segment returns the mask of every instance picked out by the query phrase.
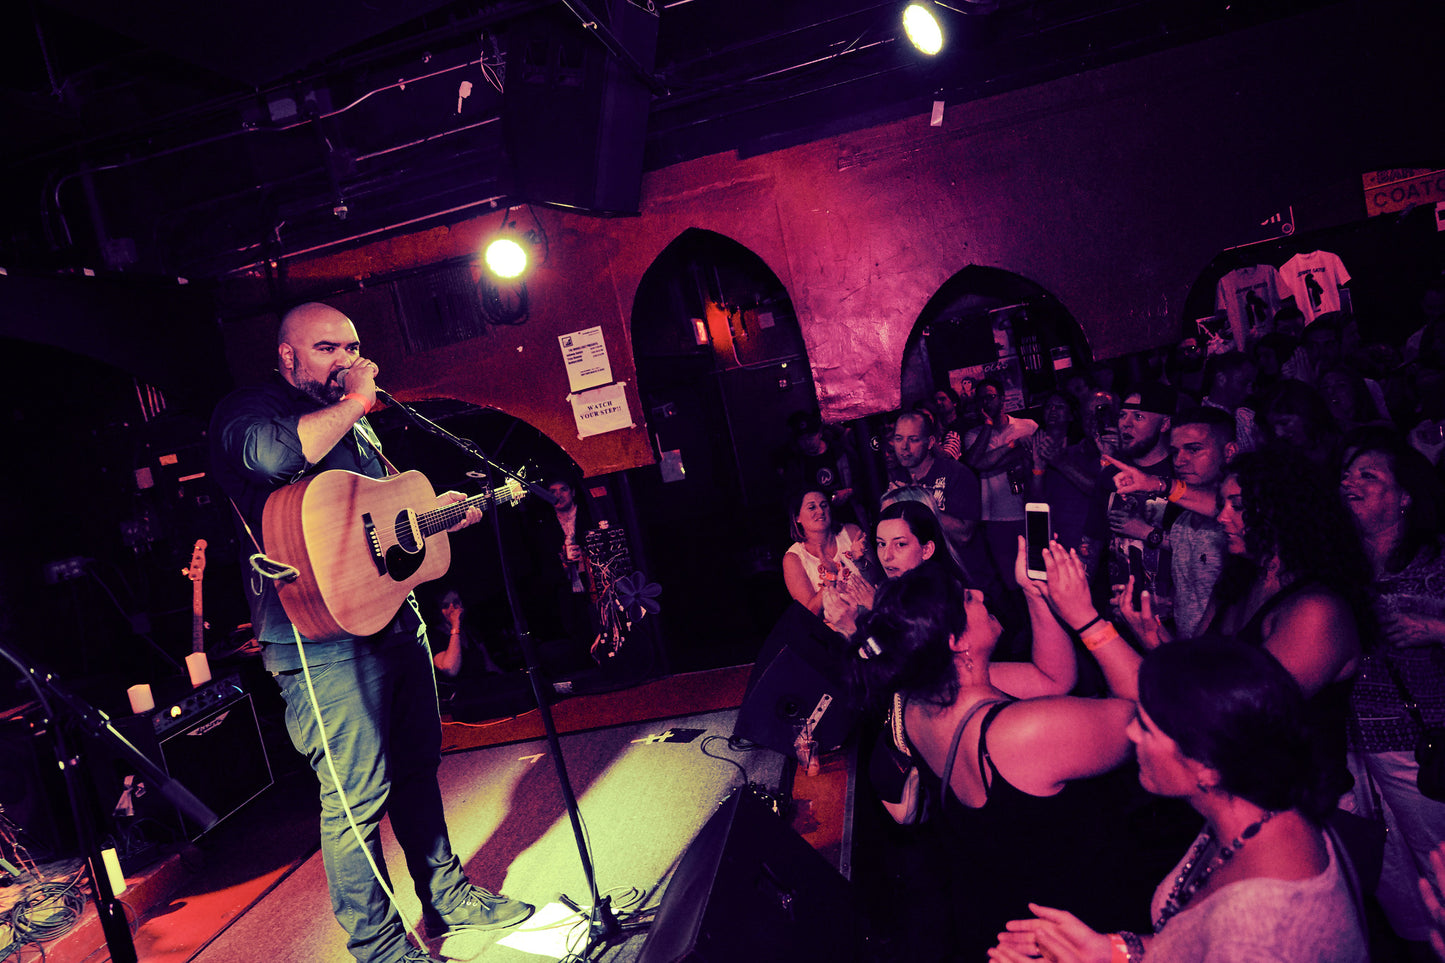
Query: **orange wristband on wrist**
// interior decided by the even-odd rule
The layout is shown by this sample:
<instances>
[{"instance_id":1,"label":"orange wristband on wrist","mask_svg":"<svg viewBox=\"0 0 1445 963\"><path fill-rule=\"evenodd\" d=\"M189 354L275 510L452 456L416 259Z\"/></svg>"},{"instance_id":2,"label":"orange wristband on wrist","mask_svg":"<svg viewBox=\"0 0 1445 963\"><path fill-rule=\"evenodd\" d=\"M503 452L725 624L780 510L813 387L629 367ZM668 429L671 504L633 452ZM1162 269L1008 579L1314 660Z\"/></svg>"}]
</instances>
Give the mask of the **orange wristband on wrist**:
<instances>
[{"instance_id":1,"label":"orange wristband on wrist","mask_svg":"<svg viewBox=\"0 0 1445 963\"><path fill-rule=\"evenodd\" d=\"M1113 624L1106 621L1091 629L1081 635L1081 641L1087 650L1093 651L1121 637L1117 629Z\"/></svg>"},{"instance_id":2,"label":"orange wristband on wrist","mask_svg":"<svg viewBox=\"0 0 1445 963\"><path fill-rule=\"evenodd\" d=\"M364 396L359 393L354 392L350 392L342 396L341 401L351 400L355 400L361 403L363 407L363 415L368 414L372 407L372 403L367 400Z\"/></svg>"},{"instance_id":3,"label":"orange wristband on wrist","mask_svg":"<svg viewBox=\"0 0 1445 963\"><path fill-rule=\"evenodd\" d=\"M1181 480L1175 480L1172 487L1169 492L1167 500L1172 503L1177 503L1185 494L1188 490L1186 483Z\"/></svg>"}]
</instances>

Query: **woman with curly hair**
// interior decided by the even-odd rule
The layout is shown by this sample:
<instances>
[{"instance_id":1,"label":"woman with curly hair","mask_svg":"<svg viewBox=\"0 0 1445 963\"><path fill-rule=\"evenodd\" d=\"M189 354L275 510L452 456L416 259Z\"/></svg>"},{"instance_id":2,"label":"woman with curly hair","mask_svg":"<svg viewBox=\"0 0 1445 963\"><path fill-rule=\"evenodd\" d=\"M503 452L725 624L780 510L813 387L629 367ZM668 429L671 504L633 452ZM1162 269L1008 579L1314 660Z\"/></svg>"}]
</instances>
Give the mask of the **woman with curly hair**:
<instances>
[{"instance_id":1,"label":"woman with curly hair","mask_svg":"<svg viewBox=\"0 0 1445 963\"><path fill-rule=\"evenodd\" d=\"M1345 768L1345 725L1349 709L1349 686L1361 659L1361 623L1368 620L1367 590L1371 580L1370 568L1350 516L1331 481L1309 460L1278 447L1241 455L1232 461L1221 488L1218 519L1225 532L1230 555L1203 621L1208 634L1232 636L1265 648L1287 669L1307 696L1318 732L1343 793L1350 783ZM1138 609L1132 604L1132 577L1115 599L1121 614L1147 648L1154 648L1172 638L1154 614L1149 593L1142 593ZM1112 645L1094 652L1117 694L1133 697L1132 685L1122 691L1113 680L1127 680L1137 673L1138 657L1127 645Z\"/></svg>"},{"instance_id":2,"label":"woman with curly hair","mask_svg":"<svg viewBox=\"0 0 1445 963\"><path fill-rule=\"evenodd\" d=\"M1370 569L1350 517L1331 483L1311 462L1288 452L1265 451L1236 458L1220 490L1221 507L1218 518L1226 533L1230 554L1247 562L1221 581L1215 593L1212 630L1261 644L1279 659L1308 695L1347 681L1354 675L1360 653L1359 617L1365 611Z\"/></svg>"},{"instance_id":3,"label":"woman with curly hair","mask_svg":"<svg viewBox=\"0 0 1445 963\"><path fill-rule=\"evenodd\" d=\"M1217 586L1204 621L1209 633L1237 636L1265 647L1288 669L1308 696L1351 679L1360 659L1360 617L1366 611L1370 569L1351 518L1330 482L1308 459L1283 449L1268 449L1236 457L1220 489L1218 520L1224 528L1231 557ZM1172 638L1152 612L1152 600L1145 591L1138 610L1132 605L1132 579L1115 599L1125 620L1149 649Z\"/></svg>"}]
</instances>

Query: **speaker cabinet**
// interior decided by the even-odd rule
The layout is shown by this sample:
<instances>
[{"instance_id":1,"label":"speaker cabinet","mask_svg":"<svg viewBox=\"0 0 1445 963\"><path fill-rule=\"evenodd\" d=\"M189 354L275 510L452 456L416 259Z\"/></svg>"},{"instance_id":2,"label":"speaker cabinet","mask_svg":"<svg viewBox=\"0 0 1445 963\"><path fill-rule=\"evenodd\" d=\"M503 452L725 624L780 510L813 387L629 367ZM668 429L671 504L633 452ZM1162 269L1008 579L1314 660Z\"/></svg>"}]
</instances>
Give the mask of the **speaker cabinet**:
<instances>
[{"instance_id":1,"label":"speaker cabinet","mask_svg":"<svg viewBox=\"0 0 1445 963\"><path fill-rule=\"evenodd\" d=\"M157 735L153 712L117 720L113 724L132 744L198 798L222 820L273 784L273 779L250 693L212 706L188 720ZM143 786L131 796L136 816L153 818L175 825L187 838L196 839L205 829L173 808L155 787ZM122 756L103 752L96 762L101 806L110 813L134 774L134 765Z\"/></svg>"},{"instance_id":2,"label":"speaker cabinet","mask_svg":"<svg viewBox=\"0 0 1445 963\"><path fill-rule=\"evenodd\" d=\"M637 963L807 963L814 960L841 963L857 960L862 939L851 885L762 801L748 790L740 790L724 802L688 848L669 883Z\"/></svg>"},{"instance_id":3,"label":"speaker cabinet","mask_svg":"<svg viewBox=\"0 0 1445 963\"><path fill-rule=\"evenodd\" d=\"M638 212L646 131L651 92L635 71L610 53L593 31L585 30L578 18L559 3L516 19L507 27L507 72L503 98L503 135L507 159L501 187L516 199L601 214L634 214ZM644 70L651 71L655 59L658 15L627 0L602 0L593 6L603 24Z\"/></svg>"},{"instance_id":4,"label":"speaker cabinet","mask_svg":"<svg viewBox=\"0 0 1445 963\"><path fill-rule=\"evenodd\" d=\"M848 696L844 677L849 656L846 641L800 603L791 602L765 641L749 679L748 686L735 723L734 735L792 756L799 728L810 718L814 719L813 733L820 752L835 749L848 738L857 722L858 713Z\"/></svg>"}]
</instances>

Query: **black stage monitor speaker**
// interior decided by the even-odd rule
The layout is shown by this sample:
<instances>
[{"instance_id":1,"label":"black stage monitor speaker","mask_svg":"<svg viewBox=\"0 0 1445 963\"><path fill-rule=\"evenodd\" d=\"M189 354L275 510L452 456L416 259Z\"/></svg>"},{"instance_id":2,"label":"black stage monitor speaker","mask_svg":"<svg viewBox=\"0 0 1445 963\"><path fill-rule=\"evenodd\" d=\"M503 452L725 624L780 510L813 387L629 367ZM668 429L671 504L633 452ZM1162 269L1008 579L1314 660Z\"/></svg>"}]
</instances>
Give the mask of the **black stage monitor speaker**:
<instances>
[{"instance_id":1,"label":"black stage monitor speaker","mask_svg":"<svg viewBox=\"0 0 1445 963\"><path fill-rule=\"evenodd\" d=\"M501 188L518 200L582 210L594 214L636 214L639 207L644 149L651 93L645 81L628 65L609 52L594 31L585 30L577 16L558 3L515 19L507 28L507 68L503 99L503 135L507 160ZM646 71L654 65L658 30L658 14L628 0L600 0L592 6L602 24Z\"/></svg>"},{"instance_id":2,"label":"black stage monitor speaker","mask_svg":"<svg viewBox=\"0 0 1445 963\"><path fill-rule=\"evenodd\" d=\"M724 802L687 849L669 882L637 963L811 963L847 963L858 959L861 933L851 887L845 878L751 791L740 790Z\"/></svg>"},{"instance_id":3,"label":"black stage monitor speaker","mask_svg":"<svg viewBox=\"0 0 1445 963\"><path fill-rule=\"evenodd\" d=\"M116 720L115 727L138 749L180 783L223 820L270 786L274 782L250 694L241 695L208 707L175 724L165 719L157 732L154 712ZM174 810L154 787L145 787L140 798L131 795L136 814L179 823L187 838L196 839L205 829ZM100 761L100 804L109 812L125 789L127 777L134 774L134 766L122 756L113 755Z\"/></svg>"},{"instance_id":4,"label":"black stage monitor speaker","mask_svg":"<svg viewBox=\"0 0 1445 963\"><path fill-rule=\"evenodd\" d=\"M799 729L809 718L813 719L813 734L820 752L836 748L850 736L859 716L847 693L845 672L850 657L846 641L800 603L790 604L765 641L749 679L747 690L735 721L734 735L792 756Z\"/></svg>"}]
</instances>

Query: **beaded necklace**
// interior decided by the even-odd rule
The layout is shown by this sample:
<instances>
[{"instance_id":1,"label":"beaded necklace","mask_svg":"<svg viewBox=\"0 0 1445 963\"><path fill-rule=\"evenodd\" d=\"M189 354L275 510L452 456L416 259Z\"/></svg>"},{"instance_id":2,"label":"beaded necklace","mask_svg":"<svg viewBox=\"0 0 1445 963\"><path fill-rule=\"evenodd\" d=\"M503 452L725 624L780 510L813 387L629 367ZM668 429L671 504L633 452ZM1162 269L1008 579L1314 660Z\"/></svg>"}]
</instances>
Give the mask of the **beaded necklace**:
<instances>
[{"instance_id":1,"label":"beaded necklace","mask_svg":"<svg viewBox=\"0 0 1445 963\"><path fill-rule=\"evenodd\" d=\"M1214 841L1213 831L1206 830L1192 848L1181 868L1180 873L1154 925L1154 932L1158 934L1172 917L1181 912L1217 869L1226 863L1276 815L1276 811L1265 811L1259 819L1247 826L1233 842L1220 848L1217 854L1198 874L1194 875L1199 858Z\"/></svg>"}]
</instances>

